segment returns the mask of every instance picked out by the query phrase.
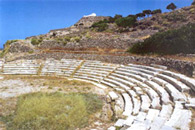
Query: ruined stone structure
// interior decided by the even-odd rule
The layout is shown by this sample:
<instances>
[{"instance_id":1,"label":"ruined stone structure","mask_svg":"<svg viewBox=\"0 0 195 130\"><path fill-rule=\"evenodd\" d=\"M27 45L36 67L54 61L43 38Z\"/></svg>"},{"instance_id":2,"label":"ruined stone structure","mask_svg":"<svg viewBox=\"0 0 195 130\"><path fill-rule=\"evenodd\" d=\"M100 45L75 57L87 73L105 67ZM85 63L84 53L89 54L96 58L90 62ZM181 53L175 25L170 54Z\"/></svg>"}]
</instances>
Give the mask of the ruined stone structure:
<instances>
[{"instance_id":1,"label":"ruined stone structure","mask_svg":"<svg viewBox=\"0 0 195 130\"><path fill-rule=\"evenodd\" d=\"M83 17L73 26L81 27L85 27L89 28L94 22L96 22L106 19L110 18L109 17L101 16L91 16L87 17Z\"/></svg>"},{"instance_id":2,"label":"ruined stone structure","mask_svg":"<svg viewBox=\"0 0 195 130\"><path fill-rule=\"evenodd\" d=\"M190 128L189 124L192 120L192 113L190 109L195 107L195 100L189 94L195 92L195 80L187 77L181 74L169 71L164 66L152 65L156 67L142 65L130 64L124 65L107 63L99 61L83 60L62 59L60 60L48 59L43 61L31 60L21 60L10 62L6 62L1 60L0 64L1 70L1 74L20 74L24 75L56 76L87 81L93 83L93 84L106 90L108 87L110 91L108 95L111 101L115 103L113 108L115 115L118 119L114 125L109 127L108 130L116 130L116 128L119 128L127 130L137 130L135 129L144 130L176 130L174 129L189 130Z\"/></svg>"}]
</instances>

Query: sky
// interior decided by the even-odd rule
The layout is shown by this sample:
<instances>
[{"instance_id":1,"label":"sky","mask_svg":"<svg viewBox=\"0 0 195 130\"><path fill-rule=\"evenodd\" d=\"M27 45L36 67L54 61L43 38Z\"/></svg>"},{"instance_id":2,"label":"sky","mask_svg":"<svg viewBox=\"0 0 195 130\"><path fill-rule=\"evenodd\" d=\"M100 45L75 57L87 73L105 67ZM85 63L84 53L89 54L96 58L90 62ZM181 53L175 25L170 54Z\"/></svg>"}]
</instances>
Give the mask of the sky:
<instances>
[{"instance_id":1,"label":"sky","mask_svg":"<svg viewBox=\"0 0 195 130\"><path fill-rule=\"evenodd\" d=\"M146 9L152 9L150 10L158 9L162 9L163 12L168 12L165 7L172 2L179 8L191 5L193 0L0 0L0 48L3 48L3 44L8 40L19 39L24 39L29 36L32 36L42 34L49 32L49 30L63 28L68 27L72 25L85 15L92 14L90 13L95 13L99 16L113 16L116 14L121 14L124 16L131 14L135 14L141 12Z\"/></svg>"}]
</instances>

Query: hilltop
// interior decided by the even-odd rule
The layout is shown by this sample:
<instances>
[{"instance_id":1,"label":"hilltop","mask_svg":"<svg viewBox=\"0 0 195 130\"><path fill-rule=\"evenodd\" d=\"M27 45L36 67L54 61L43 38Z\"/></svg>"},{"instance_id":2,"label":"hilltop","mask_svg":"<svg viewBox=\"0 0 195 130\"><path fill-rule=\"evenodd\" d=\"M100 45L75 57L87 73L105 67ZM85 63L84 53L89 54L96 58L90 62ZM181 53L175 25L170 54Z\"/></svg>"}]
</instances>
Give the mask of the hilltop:
<instances>
[{"instance_id":1,"label":"hilltop","mask_svg":"<svg viewBox=\"0 0 195 130\"><path fill-rule=\"evenodd\" d=\"M174 29L178 29L190 23L195 23L195 6L191 5L193 6L186 7L169 12L163 13L158 9L153 11L148 15L144 17L139 14L134 15L130 15L126 17L119 15L114 16L116 17L102 16L87 16L83 17L76 23L70 27L61 29L51 30L46 34L35 36L28 37L24 40L15 40L9 41L4 44L4 50L1 55L6 57L8 59L13 59L25 56L26 57L34 55L34 56L39 55L43 53L53 53L57 52L70 53L80 53L113 54L127 54L126 51L130 48L136 43L142 42L146 39L150 37L159 32L164 32L168 30ZM127 22L124 20L130 20L131 24ZM125 26L125 21L127 23Z\"/></svg>"},{"instance_id":2,"label":"hilltop","mask_svg":"<svg viewBox=\"0 0 195 130\"><path fill-rule=\"evenodd\" d=\"M152 10L145 10L141 13L134 15L123 16L118 14L113 17L107 16L98 16L94 13L83 17L76 23L70 27L52 30L45 34L28 37L22 40L8 40L4 45L4 49L1 53L0 64L0 130L12 129L29 130L40 129L59 130L64 129L73 130L100 130L104 129L111 130L149 130L172 129L189 130L195 128L195 53L195 10L195 5L175 10L176 6L172 3L166 7L174 10L163 14L160 9Z\"/></svg>"}]
</instances>

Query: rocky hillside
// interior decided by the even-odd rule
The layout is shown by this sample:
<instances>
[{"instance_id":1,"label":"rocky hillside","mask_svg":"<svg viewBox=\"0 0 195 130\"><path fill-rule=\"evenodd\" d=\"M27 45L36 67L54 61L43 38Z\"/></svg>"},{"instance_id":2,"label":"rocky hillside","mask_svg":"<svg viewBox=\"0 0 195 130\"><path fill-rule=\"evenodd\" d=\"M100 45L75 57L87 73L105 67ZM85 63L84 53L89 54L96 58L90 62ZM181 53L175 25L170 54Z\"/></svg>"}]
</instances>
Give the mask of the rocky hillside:
<instances>
[{"instance_id":1,"label":"rocky hillside","mask_svg":"<svg viewBox=\"0 0 195 130\"><path fill-rule=\"evenodd\" d=\"M39 54L43 52L61 51L66 52L83 52L90 53L88 52L99 53L125 53L127 49L133 45L138 42L143 42L147 38L159 32L167 31L168 30L182 27L184 25L191 23L195 23L195 7L194 5L186 7L179 9L166 13L157 12L144 17L138 15L131 15L124 17L117 15L114 17L94 16L84 17L80 19L77 23L70 27L61 29L52 30L46 34L35 36L28 37L24 40L16 40L8 41L4 46L4 50L1 54L2 57L6 55L7 58L12 57L26 55ZM135 17L134 23L130 26L122 26L121 21L125 23L125 20L133 21ZM116 18L117 18L115 22L111 21Z\"/></svg>"}]
</instances>

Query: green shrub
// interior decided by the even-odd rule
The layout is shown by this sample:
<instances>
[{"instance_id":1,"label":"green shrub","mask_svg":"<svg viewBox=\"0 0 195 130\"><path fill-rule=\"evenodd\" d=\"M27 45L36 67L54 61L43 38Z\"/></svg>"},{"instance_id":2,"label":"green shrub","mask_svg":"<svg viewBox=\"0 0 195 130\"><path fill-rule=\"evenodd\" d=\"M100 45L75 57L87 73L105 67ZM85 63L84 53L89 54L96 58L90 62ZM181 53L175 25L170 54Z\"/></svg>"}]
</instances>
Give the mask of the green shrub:
<instances>
[{"instance_id":1,"label":"green shrub","mask_svg":"<svg viewBox=\"0 0 195 130\"><path fill-rule=\"evenodd\" d=\"M81 39L81 37L77 36L75 38L74 36L74 41L79 42Z\"/></svg>"},{"instance_id":2,"label":"green shrub","mask_svg":"<svg viewBox=\"0 0 195 130\"><path fill-rule=\"evenodd\" d=\"M92 113L94 113L102 109L102 102L97 95L91 94L80 94L72 93L74 94L52 93L44 93L38 92L40 93L27 94L19 97L17 104L17 108L14 114L14 115L3 118L7 125L7 129L10 130L71 130L84 127L88 125L88 121Z\"/></svg>"},{"instance_id":3,"label":"green shrub","mask_svg":"<svg viewBox=\"0 0 195 130\"><path fill-rule=\"evenodd\" d=\"M109 23L114 23L115 22L115 18L111 17L109 17L108 20Z\"/></svg>"},{"instance_id":4,"label":"green shrub","mask_svg":"<svg viewBox=\"0 0 195 130\"><path fill-rule=\"evenodd\" d=\"M0 58L4 57L9 51L9 50L11 43L17 42L19 40L7 40L5 44L4 43L4 48L2 52L0 54Z\"/></svg>"},{"instance_id":5,"label":"green shrub","mask_svg":"<svg viewBox=\"0 0 195 130\"><path fill-rule=\"evenodd\" d=\"M11 45L11 43L19 41L17 40L6 40L8 41L4 44L7 45Z\"/></svg>"},{"instance_id":6,"label":"green shrub","mask_svg":"<svg viewBox=\"0 0 195 130\"><path fill-rule=\"evenodd\" d=\"M71 37L69 36L65 36L64 39L68 42L70 42Z\"/></svg>"},{"instance_id":7,"label":"green shrub","mask_svg":"<svg viewBox=\"0 0 195 130\"><path fill-rule=\"evenodd\" d=\"M27 53L31 54L35 52L34 51L32 50Z\"/></svg>"},{"instance_id":8,"label":"green shrub","mask_svg":"<svg viewBox=\"0 0 195 130\"><path fill-rule=\"evenodd\" d=\"M136 18L134 17L123 17L125 18L120 18L115 21L118 26L121 27L130 27L134 26L136 22Z\"/></svg>"},{"instance_id":9,"label":"green shrub","mask_svg":"<svg viewBox=\"0 0 195 130\"><path fill-rule=\"evenodd\" d=\"M63 41L63 42L64 47L67 43L67 41Z\"/></svg>"},{"instance_id":10,"label":"green shrub","mask_svg":"<svg viewBox=\"0 0 195 130\"><path fill-rule=\"evenodd\" d=\"M191 24L189 24L182 27L178 29L170 30L165 32L161 32L157 33L144 41L143 43L139 43L135 44L132 48L129 49L130 54L131 53L143 54L148 53L165 54L169 54L188 53L195 53L195 23Z\"/></svg>"},{"instance_id":11,"label":"green shrub","mask_svg":"<svg viewBox=\"0 0 195 130\"><path fill-rule=\"evenodd\" d=\"M90 33L88 31L85 36L87 39L90 39L91 37Z\"/></svg>"},{"instance_id":12,"label":"green shrub","mask_svg":"<svg viewBox=\"0 0 195 130\"><path fill-rule=\"evenodd\" d=\"M123 17L122 15L116 14L114 17L115 20Z\"/></svg>"},{"instance_id":13,"label":"green shrub","mask_svg":"<svg viewBox=\"0 0 195 130\"><path fill-rule=\"evenodd\" d=\"M57 38L58 41L63 41L63 39L61 38Z\"/></svg>"},{"instance_id":14,"label":"green shrub","mask_svg":"<svg viewBox=\"0 0 195 130\"><path fill-rule=\"evenodd\" d=\"M103 21L96 22L90 27L94 28L99 32L106 31L104 30L108 29L108 23L107 25L108 21L109 20L101 20Z\"/></svg>"},{"instance_id":15,"label":"green shrub","mask_svg":"<svg viewBox=\"0 0 195 130\"><path fill-rule=\"evenodd\" d=\"M73 42L79 42L81 39L81 37L77 36L73 37L72 37L70 41Z\"/></svg>"},{"instance_id":16,"label":"green shrub","mask_svg":"<svg viewBox=\"0 0 195 130\"><path fill-rule=\"evenodd\" d=\"M39 45L40 43L41 41L42 43L42 39L33 39L35 38L31 39L31 44L34 45Z\"/></svg>"}]
</instances>

